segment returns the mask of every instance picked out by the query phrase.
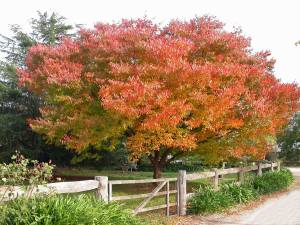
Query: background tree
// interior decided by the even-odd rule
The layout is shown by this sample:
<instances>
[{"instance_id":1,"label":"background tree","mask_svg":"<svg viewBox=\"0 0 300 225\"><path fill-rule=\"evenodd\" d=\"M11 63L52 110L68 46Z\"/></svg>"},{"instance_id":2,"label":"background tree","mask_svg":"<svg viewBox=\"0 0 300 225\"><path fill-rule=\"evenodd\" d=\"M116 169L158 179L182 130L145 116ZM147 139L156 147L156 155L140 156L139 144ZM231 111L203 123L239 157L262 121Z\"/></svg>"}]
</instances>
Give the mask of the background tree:
<instances>
[{"instance_id":1,"label":"background tree","mask_svg":"<svg viewBox=\"0 0 300 225\"><path fill-rule=\"evenodd\" d=\"M31 20L31 32L24 32L19 25L15 25L11 26L12 37L7 37L0 34L0 50L3 54L3 58L0 62L0 160L8 160L14 151L18 150L24 154L33 158L38 158L42 160L46 155L47 150L56 148L52 145L48 145L42 140L41 135L36 133L27 125L27 118L34 118L40 116L39 109L43 104L42 98L30 92L27 88L18 86L18 78L16 68L25 68L25 58L30 47L38 44L55 45L59 43L63 37L72 36L73 26L65 24L65 18L53 13L50 15L38 12L38 17ZM62 157L62 147L58 152Z\"/></svg>"},{"instance_id":2,"label":"background tree","mask_svg":"<svg viewBox=\"0 0 300 225\"><path fill-rule=\"evenodd\" d=\"M199 17L186 22L174 21L163 27L157 25L146 19L124 20L118 24L97 24L93 30L81 30L76 41L68 38L56 47L40 45L31 48L26 60L28 68L19 70L21 83L46 100L47 104L41 108L42 117L31 120L30 124L35 131L45 134L51 142L64 144L78 152L83 152L91 146L101 149L102 145L114 145L119 137L127 136L126 145L132 158L137 159L146 154L154 167L154 178L161 177L161 169L178 156L192 152L196 152L208 160L215 161L246 156L263 159L271 147L268 142L287 122L299 106L300 90L296 84L281 84L274 76L272 72L274 60L269 59L270 52L253 53L250 49L250 41L237 30L230 32L225 31L222 23L211 17Z\"/></svg>"},{"instance_id":3,"label":"background tree","mask_svg":"<svg viewBox=\"0 0 300 225\"><path fill-rule=\"evenodd\" d=\"M296 112L293 118L287 126L282 134L278 136L277 142L280 149L280 157L284 158L287 161L300 161L300 112Z\"/></svg>"}]
</instances>

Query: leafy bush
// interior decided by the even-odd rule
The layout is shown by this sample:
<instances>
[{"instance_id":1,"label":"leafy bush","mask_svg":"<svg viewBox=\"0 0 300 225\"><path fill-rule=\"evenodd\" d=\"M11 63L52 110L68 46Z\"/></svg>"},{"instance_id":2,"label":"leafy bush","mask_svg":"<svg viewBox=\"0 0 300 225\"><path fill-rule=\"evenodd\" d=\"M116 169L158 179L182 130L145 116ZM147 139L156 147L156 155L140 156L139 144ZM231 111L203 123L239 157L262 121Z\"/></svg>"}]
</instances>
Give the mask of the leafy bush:
<instances>
[{"instance_id":1,"label":"leafy bush","mask_svg":"<svg viewBox=\"0 0 300 225\"><path fill-rule=\"evenodd\" d=\"M281 190L288 188L293 181L294 179L292 173L287 169L282 169L281 171L277 172L268 172L264 173L261 177L255 177L252 184L254 189L258 191L261 194L266 194Z\"/></svg>"},{"instance_id":2,"label":"leafy bush","mask_svg":"<svg viewBox=\"0 0 300 225\"><path fill-rule=\"evenodd\" d=\"M115 204L106 204L93 197L85 195L82 195L74 197L58 195L56 196L45 197L39 196L29 199L22 198L12 201L5 205L2 205L2 214L0 218L0 225L29 225L27 224L36 225L114 225L140 225L141 223L138 219L125 210L121 209L119 205Z\"/></svg>"},{"instance_id":3,"label":"leafy bush","mask_svg":"<svg viewBox=\"0 0 300 225\"><path fill-rule=\"evenodd\" d=\"M217 191L216 191L210 187L206 187L199 189L189 202L189 208L191 213L211 213L223 210L236 204L248 202L258 197L256 191L245 186L239 186L236 184L225 184Z\"/></svg>"},{"instance_id":4,"label":"leafy bush","mask_svg":"<svg viewBox=\"0 0 300 225\"><path fill-rule=\"evenodd\" d=\"M44 184L51 179L52 179L52 175L54 167L51 163L43 163L45 162L39 163L38 161L34 160L27 159L22 155L17 152L15 156L14 154L12 157L13 162L8 164L4 163L0 165L0 185L33 185Z\"/></svg>"},{"instance_id":5,"label":"leafy bush","mask_svg":"<svg viewBox=\"0 0 300 225\"><path fill-rule=\"evenodd\" d=\"M221 211L222 209L227 208L233 205L235 203L234 202L230 195L227 194L222 191L216 191L210 187L203 187L205 188L200 188L190 200L189 203L189 212L194 214L205 213L212 213L217 211Z\"/></svg>"},{"instance_id":6,"label":"leafy bush","mask_svg":"<svg viewBox=\"0 0 300 225\"><path fill-rule=\"evenodd\" d=\"M46 184L52 177L54 167L51 162L47 163L39 163L38 161L34 160L27 159L22 155L17 152L15 156L14 154L12 157L13 162L8 164L4 163L0 165L0 205L4 201L18 196L13 194L14 192L14 186L21 186L27 191L25 195L29 196L33 193L33 188L37 186L42 184Z\"/></svg>"},{"instance_id":7,"label":"leafy bush","mask_svg":"<svg viewBox=\"0 0 300 225\"><path fill-rule=\"evenodd\" d=\"M203 165L194 163L187 163L183 164L175 163L170 163L172 164L168 164L163 170L165 172L178 172L180 170L186 170L188 172L196 172L203 171L204 168Z\"/></svg>"},{"instance_id":8,"label":"leafy bush","mask_svg":"<svg viewBox=\"0 0 300 225\"><path fill-rule=\"evenodd\" d=\"M221 187L222 194L223 193L229 196L232 200L233 202L238 204L242 203L246 203L258 197L258 193L253 189L243 185L239 186L236 184L226 184Z\"/></svg>"}]
</instances>

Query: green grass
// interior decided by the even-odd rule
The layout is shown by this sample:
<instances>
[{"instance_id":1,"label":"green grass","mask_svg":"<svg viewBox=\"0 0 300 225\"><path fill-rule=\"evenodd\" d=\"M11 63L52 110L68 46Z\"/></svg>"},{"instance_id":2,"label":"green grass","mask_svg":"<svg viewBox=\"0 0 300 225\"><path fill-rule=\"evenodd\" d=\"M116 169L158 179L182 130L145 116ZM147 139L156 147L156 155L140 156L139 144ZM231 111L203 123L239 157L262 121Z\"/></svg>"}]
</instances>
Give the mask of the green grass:
<instances>
[{"instance_id":1,"label":"green grass","mask_svg":"<svg viewBox=\"0 0 300 225\"><path fill-rule=\"evenodd\" d=\"M104 176L108 176L109 180L125 180L142 179L153 178L153 172L147 171L143 171L123 172L119 170L97 170L93 169L67 168L57 168L56 171L56 176L69 177L85 177ZM163 172L161 177L177 177L178 173L174 172Z\"/></svg>"},{"instance_id":2,"label":"green grass","mask_svg":"<svg viewBox=\"0 0 300 225\"><path fill-rule=\"evenodd\" d=\"M38 196L31 198L20 198L3 205L0 214L0 225L6 225L10 224L19 225L55 225L91 225L95 224L100 225L140 225L145 224L137 217L133 217L131 213L118 205L120 204L112 203L106 204L91 196L82 194L75 197L63 195L43 196Z\"/></svg>"}]
</instances>

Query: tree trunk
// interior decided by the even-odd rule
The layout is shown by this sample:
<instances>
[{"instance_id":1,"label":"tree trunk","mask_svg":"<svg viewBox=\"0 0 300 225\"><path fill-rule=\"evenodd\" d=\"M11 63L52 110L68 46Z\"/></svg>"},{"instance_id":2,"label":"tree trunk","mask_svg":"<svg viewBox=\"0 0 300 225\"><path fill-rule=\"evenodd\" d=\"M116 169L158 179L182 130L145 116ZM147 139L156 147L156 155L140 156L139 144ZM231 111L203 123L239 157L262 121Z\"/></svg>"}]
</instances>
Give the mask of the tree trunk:
<instances>
[{"instance_id":1,"label":"tree trunk","mask_svg":"<svg viewBox=\"0 0 300 225\"><path fill-rule=\"evenodd\" d=\"M153 178L156 179L161 178L161 169L162 169L160 165L158 164L153 164L153 169L154 167L153 174Z\"/></svg>"},{"instance_id":2,"label":"tree trunk","mask_svg":"<svg viewBox=\"0 0 300 225\"><path fill-rule=\"evenodd\" d=\"M161 171L163 164L162 165L162 160L160 156L160 151L155 151L153 155L149 155L149 158L152 164L153 168L153 178L156 179L161 178Z\"/></svg>"},{"instance_id":3,"label":"tree trunk","mask_svg":"<svg viewBox=\"0 0 300 225\"><path fill-rule=\"evenodd\" d=\"M172 155L172 157L168 159L168 155L170 154L171 150L172 149L167 149L163 151L156 151L152 154L148 156L149 160L150 160L153 167L153 178L156 179L161 178L161 176L162 168L166 167L169 163L177 157L183 153L181 152L177 152L177 153Z\"/></svg>"}]
</instances>

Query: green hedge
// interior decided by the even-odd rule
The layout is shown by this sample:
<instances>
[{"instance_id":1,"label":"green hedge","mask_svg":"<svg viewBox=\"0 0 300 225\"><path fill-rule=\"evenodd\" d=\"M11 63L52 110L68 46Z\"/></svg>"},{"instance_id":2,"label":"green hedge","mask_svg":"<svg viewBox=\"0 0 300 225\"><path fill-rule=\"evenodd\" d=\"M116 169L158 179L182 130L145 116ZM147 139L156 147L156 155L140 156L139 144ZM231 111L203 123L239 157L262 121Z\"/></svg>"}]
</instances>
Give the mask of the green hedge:
<instances>
[{"instance_id":1,"label":"green hedge","mask_svg":"<svg viewBox=\"0 0 300 225\"><path fill-rule=\"evenodd\" d=\"M257 190L260 194L266 194L285 189L289 187L293 181L294 179L292 174L289 170L285 169L284 169L279 172L269 172L265 173L260 177L256 177L253 181L253 188Z\"/></svg>"},{"instance_id":2,"label":"green hedge","mask_svg":"<svg viewBox=\"0 0 300 225\"><path fill-rule=\"evenodd\" d=\"M286 169L284 169L279 172L268 172L259 177L257 176L249 178L243 185L231 184L223 184L217 192L210 187L200 188L195 194L188 202L188 207L189 213L196 214L203 214L212 213L216 212L221 211L235 205L242 203L246 203L255 199L260 195L270 193L288 188L292 183L294 178L291 172Z\"/></svg>"},{"instance_id":3,"label":"green hedge","mask_svg":"<svg viewBox=\"0 0 300 225\"><path fill-rule=\"evenodd\" d=\"M193 214L206 213L212 213L217 211L221 211L223 208L227 208L233 205L233 199L230 198L230 196L220 191L215 191L210 187L205 187L205 188L198 190L195 194L190 200L188 205L189 205L188 211Z\"/></svg>"},{"instance_id":4,"label":"green hedge","mask_svg":"<svg viewBox=\"0 0 300 225\"><path fill-rule=\"evenodd\" d=\"M142 224L140 220L129 212L122 209L116 204L106 204L93 197L87 195L73 196L74 197L58 195L57 196L45 197L37 197L30 199L20 199L12 201L5 205L0 206L0 225L68 225L138 225Z\"/></svg>"}]
</instances>

